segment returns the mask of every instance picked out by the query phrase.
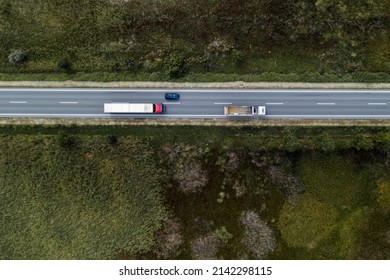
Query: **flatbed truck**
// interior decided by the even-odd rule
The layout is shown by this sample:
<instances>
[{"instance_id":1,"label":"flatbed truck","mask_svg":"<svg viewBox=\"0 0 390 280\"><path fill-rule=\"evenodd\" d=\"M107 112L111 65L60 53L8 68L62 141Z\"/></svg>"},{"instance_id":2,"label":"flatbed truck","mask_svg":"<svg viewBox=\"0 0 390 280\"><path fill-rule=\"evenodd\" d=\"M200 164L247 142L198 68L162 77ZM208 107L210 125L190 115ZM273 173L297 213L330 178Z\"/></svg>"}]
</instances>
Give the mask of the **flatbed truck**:
<instances>
[{"instance_id":1,"label":"flatbed truck","mask_svg":"<svg viewBox=\"0 0 390 280\"><path fill-rule=\"evenodd\" d=\"M256 115L261 116L265 116L266 114L266 107L264 106L224 106L224 115L231 116L254 116Z\"/></svg>"}]
</instances>

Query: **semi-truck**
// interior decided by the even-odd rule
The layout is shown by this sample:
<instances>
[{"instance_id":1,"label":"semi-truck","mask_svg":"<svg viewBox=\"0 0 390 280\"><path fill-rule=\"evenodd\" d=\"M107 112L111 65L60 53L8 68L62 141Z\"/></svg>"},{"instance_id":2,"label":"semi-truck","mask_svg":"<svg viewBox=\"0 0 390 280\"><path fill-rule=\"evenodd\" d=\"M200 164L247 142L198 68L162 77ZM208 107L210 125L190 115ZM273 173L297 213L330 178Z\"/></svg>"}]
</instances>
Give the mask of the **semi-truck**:
<instances>
[{"instance_id":1,"label":"semi-truck","mask_svg":"<svg viewBox=\"0 0 390 280\"><path fill-rule=\"evenodd\" d=\"M163 111L163 104L159 103L155 104L151 103L131 103L121 102L119 103L104 103L104 113L139 113L141 114L146 113L150 114L155 113L162 113Z\"/></svg>"},{"instance_id":2,"label":"semi-truck","mask_svg":"<svg viewBox=\"0 0 390 280\"><path fill-rule=\"evenodd\" d=\"M266 114L266 107L264 106L224 106L224 115L231 116L255 116L253 115L265 116Z\"/></svg>"}]
</instances>

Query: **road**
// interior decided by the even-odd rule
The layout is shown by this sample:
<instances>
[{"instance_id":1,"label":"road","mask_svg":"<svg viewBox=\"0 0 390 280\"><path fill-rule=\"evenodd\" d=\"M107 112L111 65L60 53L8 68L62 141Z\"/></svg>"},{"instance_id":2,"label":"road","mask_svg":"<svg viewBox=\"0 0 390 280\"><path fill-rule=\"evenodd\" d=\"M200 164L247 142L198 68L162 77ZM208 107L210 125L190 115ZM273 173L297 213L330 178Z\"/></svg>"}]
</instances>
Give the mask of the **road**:
<instances>
[{"instance_id":1,"label":"road","mask_svg":"<svg viewBox=\"0 0 390 280\"><path fill-rule=\"evenodd\" d=\"M56 88L0 88L0 117L88 117L92 118L99 117L122 117L199 118L227 118L223 114L223 107L227 105L267 105L267 118L336 118L340 119L347 118L390 118L390 90L252 90L180 89L176 90L162 89L100 89L90 88L86 89ZM167 113L159 115L112 115L103 113L103 105L106 102L165 103ZM164 92L179 92L182 98L178 101L165 101Z\"/></svg>"}]
</instances>

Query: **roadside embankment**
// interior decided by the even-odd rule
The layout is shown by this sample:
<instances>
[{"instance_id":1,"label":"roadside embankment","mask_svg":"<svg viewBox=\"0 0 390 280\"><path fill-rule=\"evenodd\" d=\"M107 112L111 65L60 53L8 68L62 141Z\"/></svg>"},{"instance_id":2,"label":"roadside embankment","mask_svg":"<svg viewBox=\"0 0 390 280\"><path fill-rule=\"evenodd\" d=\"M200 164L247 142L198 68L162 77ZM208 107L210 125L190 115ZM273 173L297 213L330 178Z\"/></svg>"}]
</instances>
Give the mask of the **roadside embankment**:
<instances>
[{"instance_id":1,"label":"roadside embankment","mask_svg":"<svg viewBox=\"0 0 390 280\"><path fill-rule=\"evenodd\" d=\"M83 88L87 87L96 88L171 88L219 88L246 89L244 88L259 89L390 89L390 83L307 83L301 82L297 83L287 82L241 82L243 81L229 82L195 83L185 82L184 83L178 82L99 82L77 81L0 81L0 87L57 87L61 88L65 87L70 88Z\"/></svg>"},{"instance_id":2,"label":"roadside embankment","mask_svg":"<svg viewBox=\"0 0 390 280\"><path fill-rule=\"evenodd\" d=\"M139 125L162 126L234 126L239 127L250 126L263 127L272 126L276 127L295 126L307 127L314 126L332 127L339 126L356 126L385 127L390 126L390 119L300 119L296 118L286 119L227 119L223 118L207 119L163 118L146 118L142 119L138 118L41 118L37 117L31 118L20 117L16 118L3 118L0 118L0 126L13 125L38 125L53 126L62 125L66 126L81 125L117 126Z\"/></svg>"}]
</instances>

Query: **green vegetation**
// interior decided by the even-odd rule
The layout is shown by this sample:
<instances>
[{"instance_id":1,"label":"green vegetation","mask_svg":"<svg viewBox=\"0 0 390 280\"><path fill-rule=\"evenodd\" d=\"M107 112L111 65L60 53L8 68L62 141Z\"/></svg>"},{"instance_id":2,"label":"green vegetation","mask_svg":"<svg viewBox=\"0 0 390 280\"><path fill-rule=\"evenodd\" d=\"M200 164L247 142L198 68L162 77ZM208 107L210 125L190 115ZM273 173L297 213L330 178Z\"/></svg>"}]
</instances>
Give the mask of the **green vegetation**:
<instances>
[{"instance_id":1,"label":"green vegetation","mask_svg":"<svg viewBox=\"0 0 390 280\"><path fill-rule=\"evenodd\" d=\"M378 182L378 203L381 209L387 213L390 213L390 182L387 180L380 180L382 181Z\"/></svg>"},{"instance_id":2,"label":"green vegetation","mask_svg":"<svg viewBox=\"0 0 390 280\"><path fill-rule=\"evenodd\" d=\"M356 204L358 192L368 187L363 179L364 174L359 173L357 164L346 157L340 156L329 156L320 154L307 158L303 158L301 163L302 167L301 173L303 182L306 187L306 191L318 200L334 207L338 208L349 207Z\"/></svg>"},{"instance_id":3,"label":"green vegetation","mask_svg":"<svg viewBox=\"0 0 390 280\"><path fill-rule=\"evenodd\" d=\"M318 201L308 195L304 195L299 198L299 200L292 203L286 203L280 213L278 227L280 230L282 236L289 246L294 247L304 247L311 249L317 247L318 243L323 240L328 238L336 228L337 223L336 223L338 214L337 210L326 204Z\"/></svg>"},{"instance_id":4,"label":"green vegetation","mask_svg":"<svg viewBox=\"0 0 390 280\"><path fill-rule=\"evenodd\" d=\"M0 236L0 259L111 259L122 250L133 255L149 250L154 243L154 233L160 228L161 220L165 215L161 194L161 188L151 150L134 137L122 138L116 145L110 145L103 137L77 137L68 135L52 136L7 136L1 135L0 140L1 151L0 156L1 175L0 200L1 221Z\"/></svg>"},{"instance_id":5,"label":"green vegetation","mask_svg":"<svg viewBox=\"0 0 390 280\"><path fill-rule=\"evenodd\" d=\"M120 259L124 258L191 259L384 259L389 258L390 236L388 183L389 161L389 128L320 127L295 128L261 127L130 126L0 126L0 223L0 259ZM370 145L359 145L358 139L369 139Z\"/></svg>"},{"instance_id":6,"label":"green vegetation","mask_svg":"<svg viewBox=\"0 0 390 280\"><path fill-rule=\"evenodd\" d=\"M233 80L256 81L345 81L382 82L390 80L389 1L369 0L356 1L350 0L336 1L332 0L312 1L301 0L293 1L270 1L208 0L182 0L162 1L72 0L68 1L48 0L25 1L21 0L0 0L0 24L1 28L0 63L0 79L91 80L105 81L122 80L151 80L156 81L174 79L181 81L222 81Z\"/></svg>"}]
</instances>

